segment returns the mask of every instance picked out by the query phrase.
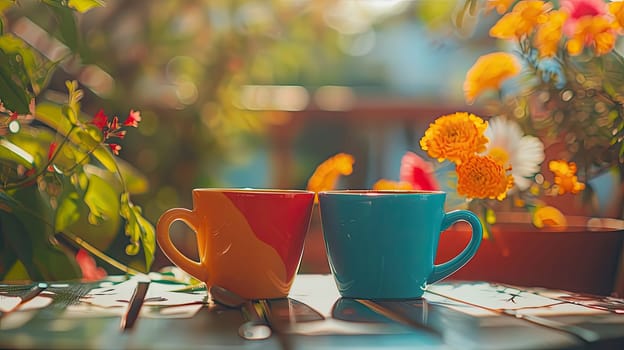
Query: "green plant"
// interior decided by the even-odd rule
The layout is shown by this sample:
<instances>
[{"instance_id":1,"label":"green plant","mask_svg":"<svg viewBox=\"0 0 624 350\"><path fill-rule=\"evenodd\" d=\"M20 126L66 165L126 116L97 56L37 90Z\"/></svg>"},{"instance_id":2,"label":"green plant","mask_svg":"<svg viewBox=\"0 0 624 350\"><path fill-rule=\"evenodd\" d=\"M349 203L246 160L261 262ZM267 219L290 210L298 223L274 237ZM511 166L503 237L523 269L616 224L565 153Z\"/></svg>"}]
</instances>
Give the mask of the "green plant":
<instances>
[{"instance_id":1,"label":"green plant","mask_svg":"<svg viewBox=\"0 0 624 350\"><path fill-rule=\"evenodd\" d=\"M80 109L84 94L75 81L68 81L66 97L60 98L54 93L51 99L43 94L57 68L81 47L76 28L76 15L102 5L100 0L46 0L42 2L60 22L58 33L48 33L67 45L70 51L60 59L52 60L29 46L23 39L4 31L4 20L0 29L0 186L0 279L59 280L77 278L82 276L74 251L59 241L69 241L72 246L84 249L120 269L130 273L134 270L106 254L105 250L119 237L127 235L125 253L132 256L142 252L144 259L136 266L147 271L153 260L155 246L153 226L144 218L140 208L132 203L129 195L147 190L147 182L131 165L115 156L121 147L113 141L125 137L126 127L137 126L141 114L131 111L124 125L117 117L109 118L101 111L91 117ZM0 1L0 9L3 15L19 4L14 1Z\"/></svg>"}]
</instances>

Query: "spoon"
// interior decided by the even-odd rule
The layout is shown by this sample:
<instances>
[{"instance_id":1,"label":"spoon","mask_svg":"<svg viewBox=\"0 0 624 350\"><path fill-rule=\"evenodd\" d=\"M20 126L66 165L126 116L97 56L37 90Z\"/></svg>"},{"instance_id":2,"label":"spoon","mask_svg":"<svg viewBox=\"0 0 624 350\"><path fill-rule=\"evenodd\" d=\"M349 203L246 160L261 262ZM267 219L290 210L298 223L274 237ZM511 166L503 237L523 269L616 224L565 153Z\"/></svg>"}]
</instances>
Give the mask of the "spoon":
<instances>
[{"instance_id":1,"label":"spoon","mask_svg":"<svg viewBox=\"0 0 624 350\"><path fill-rule=\"evenodd\" d=\"M229 290L223 287L217 285L213 285L209 287L209 293L214 301L224 306L231 308L238 308L242 306L248 300Z\"/></svg>"},{"instance_id":2,"label":"spoon","mask_svg":"<svg viewBox=\"0 0 624 350\"><path fill-rule=\"evenodd\" d=\"M261 340L269 338L271 335L271 329L266 323L265 319L259 312L252 300L248 300L223 287L214 285L209 288L209 292L215 302L230 308L242 308L243 313L247 321L240 326L238 330L239 336L247 340Z\"/></svg>"}]
</instances>

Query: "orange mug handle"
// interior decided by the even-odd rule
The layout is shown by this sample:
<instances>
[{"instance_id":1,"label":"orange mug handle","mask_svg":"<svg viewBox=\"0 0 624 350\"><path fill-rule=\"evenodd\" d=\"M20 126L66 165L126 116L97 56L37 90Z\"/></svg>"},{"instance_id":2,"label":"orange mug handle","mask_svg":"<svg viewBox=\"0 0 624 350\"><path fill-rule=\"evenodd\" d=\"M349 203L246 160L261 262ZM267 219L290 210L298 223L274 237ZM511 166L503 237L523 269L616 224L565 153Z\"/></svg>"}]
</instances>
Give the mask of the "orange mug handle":
<instances>
[{"instance_id":1,"label":"orange mug handle","mask_svg":"<svg viewBox=\"0 0 624 350\"><path fill-rule=\"evenodd\" d=\"M208 274L207 270L200 260L199 262L193 260L184 255L172 242L170 234L170 226L176 221L181 221L186 224L197 234L196 216L194 212L188 209L182 208L172 208L162 214L158 221L156 229L156 237L159 245L166 256L176 265L186 272L204 282L208 280Z\"/></svg>"}]
</instances>

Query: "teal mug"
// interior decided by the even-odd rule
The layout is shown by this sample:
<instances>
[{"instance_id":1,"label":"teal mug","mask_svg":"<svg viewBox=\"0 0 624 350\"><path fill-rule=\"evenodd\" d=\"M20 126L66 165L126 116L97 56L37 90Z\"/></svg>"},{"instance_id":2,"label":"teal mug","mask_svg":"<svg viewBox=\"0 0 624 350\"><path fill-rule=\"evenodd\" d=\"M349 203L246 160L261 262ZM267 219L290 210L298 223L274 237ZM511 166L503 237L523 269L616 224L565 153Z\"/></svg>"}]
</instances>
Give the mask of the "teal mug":
<instances>
[{"instance_id":1,"label":"teal mug","mask_svg":"<svg viewBox=\"0 0 624 350\"><path fill-rule=\"evenodd\" d=\"M466 264L476 253L481 242L483 229L479 217L467 210L444 211L446 193L438 191L386 191L364 190L340 190L319 192L320 212L323 234L330 267L341 296L349 298L372 299L406 299L422 297L427 285L446 278ZM460 220L468 222L472 229L472 238L463 251L449 261L436 265L434 261L441 232Z\"/></svg>"}]
</instances>

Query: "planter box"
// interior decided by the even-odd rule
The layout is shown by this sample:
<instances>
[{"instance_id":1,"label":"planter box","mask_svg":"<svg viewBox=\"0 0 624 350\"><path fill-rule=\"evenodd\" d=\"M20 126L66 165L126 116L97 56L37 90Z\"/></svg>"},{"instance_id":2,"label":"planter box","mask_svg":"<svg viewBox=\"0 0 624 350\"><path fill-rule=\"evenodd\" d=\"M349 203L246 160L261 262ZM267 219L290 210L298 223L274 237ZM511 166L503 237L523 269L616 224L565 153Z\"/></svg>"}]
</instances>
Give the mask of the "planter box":
<instances>
[{"instance_id":1,"label":"planter box","mask_svg":"<svg viewBox=\"0 0 624 350\"><path fill-rule=\"evenodd\" d=\"M583 293L609 295L614 292L621 296L624 291L621 278L622 268L621 256L624 233L624 220L580 217L568 217L568 228L563 231L548 229L540 230L533 226L527 213L497 213L497 223L491 227L492 238L483 241L474 258L448 279L459 280L480 280L507 283L522 286L532 286L566 290ZM458 224L441 235L436 261L438 263L450 259L463 249L469 240L470 231L467 225Z\"/></svg>"}]
</instances>

